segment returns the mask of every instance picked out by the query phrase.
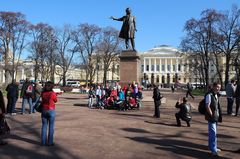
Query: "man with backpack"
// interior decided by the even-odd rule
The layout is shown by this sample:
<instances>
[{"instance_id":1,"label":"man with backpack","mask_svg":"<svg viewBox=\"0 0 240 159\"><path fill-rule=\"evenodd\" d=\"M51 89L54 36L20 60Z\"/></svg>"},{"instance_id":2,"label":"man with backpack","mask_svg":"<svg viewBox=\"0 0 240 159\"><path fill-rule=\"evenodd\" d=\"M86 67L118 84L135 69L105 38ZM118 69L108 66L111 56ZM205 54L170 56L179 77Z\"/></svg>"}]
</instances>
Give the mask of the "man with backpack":
<instances>
[{"instance_id":1,"label":"man with backpack","mask_svg":"<svg viewBox=\"0 0 240 159\"><path fill-rule=\"evenodd\" d=\"M28 101L29 107L29 113L30 115L33 111L32 100L34 93L34 89L32 84L29 79L30 78L26 78L25 82L23 84L20 95L20 98L22 98L22 109L21 114L24 114L25 112L25 105Z\"/></svg>"},{"instance_id":2,"label":"man with backpack","mask_svg":"<svg viewBox=\"0 0 240 159\"><path fill-rule=\"evenodd\" d=\"M218 156L218 154L221 150L217 148L217 126L218 122L222 122L221 108L220 106L219 99L219 95L218 97L221 87L222 86L218 83L213 83L212 91L211 89L207 94L205 98L205 102L206 108L205 118L208 122L208 145L211 152L213 156Z\"/></svg>"}]
</instances>

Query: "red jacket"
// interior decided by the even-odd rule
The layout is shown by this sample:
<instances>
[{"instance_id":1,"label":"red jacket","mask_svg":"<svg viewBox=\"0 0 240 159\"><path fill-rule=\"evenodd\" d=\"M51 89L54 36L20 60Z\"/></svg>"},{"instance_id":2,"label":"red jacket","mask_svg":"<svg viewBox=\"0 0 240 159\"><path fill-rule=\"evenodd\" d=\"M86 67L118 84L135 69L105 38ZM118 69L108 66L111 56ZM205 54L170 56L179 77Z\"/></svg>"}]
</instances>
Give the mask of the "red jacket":
<instances>
[{"instance_id":1,"label":"red jacket","mask_svg":"<svg viewBox=\"0 0 240 159\"><path fill-rule=\"evenodd\" d=\"M55 110L55 104L57 101L57 97L56 93L52 91L47 91L49 92L43 92L41 96L42 96L42 101L43 109L46 110Z\"/></svg>"}]
</instances>

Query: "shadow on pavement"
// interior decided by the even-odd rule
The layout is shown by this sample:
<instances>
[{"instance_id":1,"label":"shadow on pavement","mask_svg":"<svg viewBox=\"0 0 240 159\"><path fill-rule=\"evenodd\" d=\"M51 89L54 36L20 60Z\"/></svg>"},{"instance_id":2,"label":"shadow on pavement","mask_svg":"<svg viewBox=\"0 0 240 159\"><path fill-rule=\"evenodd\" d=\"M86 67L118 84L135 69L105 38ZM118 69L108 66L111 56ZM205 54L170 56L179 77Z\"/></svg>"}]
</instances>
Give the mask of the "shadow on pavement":
<instances>
[{"instance_id":1,"label":"shadow on pavement","mask_svg":"<svg viewBox=\"0 0 240 159\"><path fill-rule=\"evenodd\" d=\"M14 134L14 129L13 127L11 131L13 133L5 137L8 142L8 144L4 146L1 146L0 153L0 158L3 159L45 159L43 158L52 159L82 159L78 156L76 156L70 152L67 148L68 147L63 147L56 144L55 145L50 147L46 146L40 146L40 132L40 128L36 128L35 124L34 122L28 123L30 122L21 122L18 120L14 118L9 118L8 121L10 122L14 122L17 127L15 129L20 130L24 132L26 132L26 134L22 135L22 136ZM25 145L16 145L12 143L11 144L11 140L19 140L24 142L26 143L22 143ZM25 144L30 144L31 148L29 150ZM39 141L32 140L31 138L34 138L39 139ZM28 135L32 135L28 138L26 138L26 136L30 136Z\"/></svg>"},{"instance_id":2,"label":"shadow on pavement","mask_svg":"<svg viewBox=\"0 0 240 159\"><path fill-rule=\"evenodd\" d=\"M123 128L122 130L129 132L140 133L150 133L150 132L143 129L133 128Z\"/></svg>"},{"instance_id":3,"label":"shadow on pavement","mask_svg":"<svg viewBox=\"0 0 240 159\"><path fill-rule=\"evenodd\" d=\"M190 156L199 159L206 159L211 158L211 154L208 152L203 151L201 150L206 150L206 146L193 143L185 141L178 140L172 139L157 139L149 137L126 137L128 138L135 141L148 144L153 144L157 146L156 149L158 149L171 152L176 154L179 155L188 157ZM219 156L218 159L231 159L229 158L223 157Z\"/></svg>"},{"instance_id":4,"label":"shadow on pavement","mask_svg":"<svg viewBox=\"0 0 240 159\"><path fill-rule=\"evenodd\" d=\"M147 123L161 125L170 126L177 127L177 125L172 123L159 122L145 121Z\"/></svg>"}]
</instances>

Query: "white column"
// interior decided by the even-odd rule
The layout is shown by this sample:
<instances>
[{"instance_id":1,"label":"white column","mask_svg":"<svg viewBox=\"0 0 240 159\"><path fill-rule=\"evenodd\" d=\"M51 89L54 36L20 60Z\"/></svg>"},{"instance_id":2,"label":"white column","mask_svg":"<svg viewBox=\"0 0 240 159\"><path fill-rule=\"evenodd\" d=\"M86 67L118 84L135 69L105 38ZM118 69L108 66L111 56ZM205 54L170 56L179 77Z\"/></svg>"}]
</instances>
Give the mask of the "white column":
<instances>
[{"instance_id":1,"label":"white column","mask_svg":"<svg viewBox=\"0 0 240 159\"><path fill-rule=\"evenodd\" d=\"M2 82L5 83L5 70L3 70L2 75L3 75Z\"/></svg>"},{"instance_id":2,"label":"white column","mask_svg":"<svg viewBox=\"0 0 240 159\"><path fill-rule=\"evenodd\" d=\"M21 79L25 79L24 76L24 67L22 67L21 75Z\"/></svg>"},{"instance_id":3,"label":"white column","mask_svg":"<svg viewBox=\"0 0 240 159\"><path fill-rule=\"evenodd\" d=\"M162 61L161 63L162 59L160 57L159 61L159 65L160 73L162 72Z\"/></svg>"},{"instance_id":4,"label":"white column","mask_svg":"<svg viewBox=\"0 0 240 159\"><path fill-rule=\"evenodd\" d=\"M32 67L31 69L31 77L35 76L34 75L34 71Z\"/></svg>"},{"instance_id":5,"label":"white column","mask_svg":"<svg viewBox=\"0 0 240 159\"><path fill-rule=\"evenodd\" d=\"M154 73L156 73L156 57L154 60Z\"/></svg>"},{"instance_id":6,"label":"white column","mask_svg":"<svg viewBox=\"0 0 240 159\"><path fill-rule=\"evenodd\" d=\"M151 58L149 58L149 72L151 72Z\"/></svg>"},{"instance_id":7,"label":"white column","mask_svg":"<svg viewBox=\"0 0 240 159\"><path fill-rule=\"evenodd\" d=\"M167 72L168 71L167 66L167 59L165 59L165 70L163 71Z\"/></svg>"},{"instance_id":8,"label":"white column","mask_svg":"<svg viewBox=\"0 0 240 159\"><path fill-rule=\"evenodd\" d=\"M179 60L180 59L176 58L176 68L175 66L176 70L176 73L178 73L178 68L179 70L178 66L179 68L178 64L179 66Z\"/></svg>"}]
</instances>

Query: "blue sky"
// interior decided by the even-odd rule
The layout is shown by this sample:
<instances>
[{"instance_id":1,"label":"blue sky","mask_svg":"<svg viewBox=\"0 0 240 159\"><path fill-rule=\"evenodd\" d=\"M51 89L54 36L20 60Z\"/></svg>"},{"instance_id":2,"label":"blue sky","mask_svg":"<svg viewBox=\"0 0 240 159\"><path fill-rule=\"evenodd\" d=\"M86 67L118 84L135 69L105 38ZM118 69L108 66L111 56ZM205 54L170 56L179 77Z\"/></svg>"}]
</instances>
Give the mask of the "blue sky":
<instances>
[{"instance_id":1,"label":"blue sky","mask_svg":"<svg viewBox=\"0 0 240 159\"><path fill-rule=\"evenodd\" d=\"M101 27L112 26L120 30L121 26L121 22L111 20L109 17L112 16L120 17L125 15L125 10L128 6L132 9L132 13L135 17L136 15L138 32L136 34L136 49L140 52L146 51L158 45L170 45L174 47L178 47L184 34L183 29L185 22L191 18L199 18L202 11L206 9L211 8L221 11L231 10L232 4L237 4L240 8L240 0L0 0L0 11L9 11L20 12L26 15L26 19L32 23L36 24L41 22L48 23L53 26L61 27L65 24L70 24L74 26L83 23L95 24Z\"/></svg>"}]
</instances>

